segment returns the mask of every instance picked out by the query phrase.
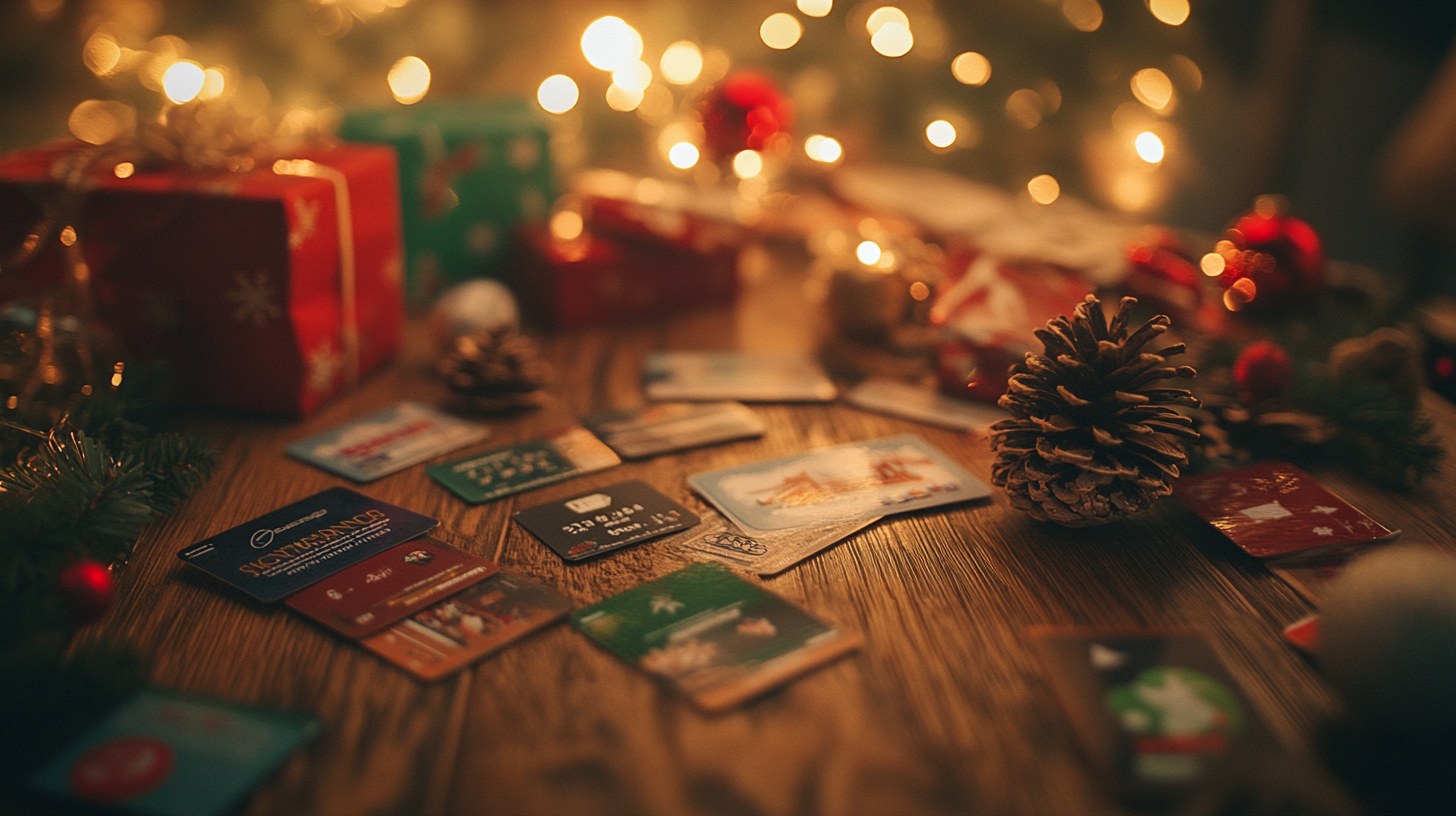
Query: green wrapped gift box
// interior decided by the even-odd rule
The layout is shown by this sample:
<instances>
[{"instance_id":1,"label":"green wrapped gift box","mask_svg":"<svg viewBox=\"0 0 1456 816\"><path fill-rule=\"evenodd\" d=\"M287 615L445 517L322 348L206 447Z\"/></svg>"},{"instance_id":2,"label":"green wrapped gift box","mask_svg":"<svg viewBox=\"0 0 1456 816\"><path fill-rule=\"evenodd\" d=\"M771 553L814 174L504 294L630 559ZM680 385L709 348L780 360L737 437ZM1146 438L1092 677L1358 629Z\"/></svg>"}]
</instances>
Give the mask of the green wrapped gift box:
<instances>
[{"instance_id":1,"label":"green wrapped gift box","mask_svg":"<svg viewBox=\"0 0 1456 816\"><path fill-rule=\"evenodd\" d=\"M398 152L405 247L407 298L412 305L425 305L448 286L470 278L499 275L509 255L508 243L519 223L544 220L555 197L555 181L549 153L549 134L544 115L523 99L485 101L455 101L348 111L339 135L346 140L389 144Z\"/></svg>"}]
</instances>

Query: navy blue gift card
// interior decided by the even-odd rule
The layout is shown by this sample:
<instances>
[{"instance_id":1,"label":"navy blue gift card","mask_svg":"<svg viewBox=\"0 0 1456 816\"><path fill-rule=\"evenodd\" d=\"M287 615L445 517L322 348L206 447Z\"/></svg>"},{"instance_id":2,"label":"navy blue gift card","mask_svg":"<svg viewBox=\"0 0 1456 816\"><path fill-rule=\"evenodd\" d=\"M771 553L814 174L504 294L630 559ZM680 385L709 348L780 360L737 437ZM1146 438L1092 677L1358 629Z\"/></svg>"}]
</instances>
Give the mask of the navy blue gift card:
<instances>
[{"instance_id":1,"label":"navy blue gift card","mask_svg":"<svg viewBox=\"0 0 1456 816\"><path fill-rule=\"evenodd\" d=\"M279 600L334 573L420 535L437 526L439 521L343 488L332 488L189 546L178 553L179 558L268 603Z\"/></svg>"}]
</instances>

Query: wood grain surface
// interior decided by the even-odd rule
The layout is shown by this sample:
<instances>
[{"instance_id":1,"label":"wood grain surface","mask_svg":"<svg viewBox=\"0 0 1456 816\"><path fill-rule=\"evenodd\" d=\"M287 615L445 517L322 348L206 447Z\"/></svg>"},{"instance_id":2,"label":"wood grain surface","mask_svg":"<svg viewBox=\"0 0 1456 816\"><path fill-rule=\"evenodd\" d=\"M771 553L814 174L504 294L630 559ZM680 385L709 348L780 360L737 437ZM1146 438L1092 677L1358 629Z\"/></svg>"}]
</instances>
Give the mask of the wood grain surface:
<instances>
[{"instance_id":1,"label":"wood grain surface","mask_svg":"<svg viewBox=\"0 0 1456 816\"><path fill-rule=\"evenodd\" d=\"M406 398L439 405L447 394L429 370L434 351L418 321L400 361L312 418L297 423L211 416L187 420L221 452L221 470L178 514L148 531L121 580L116 608L81 638L128 640L151 657L156 684L317 715L324 732L250 797L248 814L547 814L551 816L788 814L1110 814L1122 812L1083 759L1024 633L1035 624L1191 626L1203 630L1287 750L1306 753L1312 728L1335 703L1307 662L1281 641L1280 628L1311 611L1300 595L1170 498L1132 522L1074 531L1036 522L1009 507L1003 498L887 519L762 584L822 617L865 635L862 650L727 714L710 716L560 623L439 683L424 683L280 605L261 605L178 560L175 552L200 539L344 481L284 455L287 443ZM650 542L580 564L567 564L511 521L513 510L637 477L693 508L702 505L684 482L691 473L851 441L916 432L989 482L990 452L984 439L833 405L760 405L769 430L763 437L633 463L484 505L466 505L415 467L358 488L363 493L439 518L450 541L556 588L578 604L589 604L681 566ZM557 377L548 406L517 418L489 421L494 434L474 450L525 440L590 411L642 404L637 372L644 354L661 349L813 350L823 330L793 271L760 265L737 307L649 324L560 333L544 340ZM1341 472L1316 472L1330 488L1410 540L1450 544L1456 490L1444 479L1410 496L1385 493ZM1427 404L1447 439L1456 438L1456 411L1435 398Z\"/></svg>"}]
</instances>

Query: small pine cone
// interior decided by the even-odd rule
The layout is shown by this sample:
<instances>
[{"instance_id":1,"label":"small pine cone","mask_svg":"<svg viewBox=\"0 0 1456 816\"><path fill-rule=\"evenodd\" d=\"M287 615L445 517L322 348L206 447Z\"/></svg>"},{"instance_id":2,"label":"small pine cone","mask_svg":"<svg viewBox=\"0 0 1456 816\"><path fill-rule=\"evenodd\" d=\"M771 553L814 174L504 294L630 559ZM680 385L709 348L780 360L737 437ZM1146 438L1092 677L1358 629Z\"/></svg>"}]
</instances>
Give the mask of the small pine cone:
<instances>
[{"instance_id":1,"label":"small pine cone","mask_svg":"<svg viewBox=\"0 0 1456 816\"><path fill-rule=\"evenodd\" d=\"M456 337L453 349L439 361L438 370L466 408L483 413L503 413L538 406L544 399L543 387L551 380L550 365L539 358L536 346L529 338L510 329L501 329L488 333Z\"/></svg>"},{"instance_id":2,"label":"small pine cone","mask_svg":"<svg viewBox=\"0 0 1456 816\"><path fill-rule=\"evenodd\" d=\"M1061 315L1034 333L1046 348L1043 355L1031 353L1011 368L1007 392L997 403L1017 417L992 425L991 446L996 453L991 482L1006 490L1011 504L1036 518L1069 526L1090 526L1119 520L1139 513L1159 497L1169 494L1187 458L1178 438L1197 439L1191 419L1168 406L1198 407L1200 401L1185 389L1163 387L1162 381L1173 378L1190 379L1197 374L1191 366L1168 366L1165 359L1186 351L1182 343L1148 354L1141 349L1170 327L1169 317L1158 315L1129 335L1127 323L1135 298L1124 298L1109 324L1097 298L1089 294L1070 320Z\"/></svg>"}]
</instances>

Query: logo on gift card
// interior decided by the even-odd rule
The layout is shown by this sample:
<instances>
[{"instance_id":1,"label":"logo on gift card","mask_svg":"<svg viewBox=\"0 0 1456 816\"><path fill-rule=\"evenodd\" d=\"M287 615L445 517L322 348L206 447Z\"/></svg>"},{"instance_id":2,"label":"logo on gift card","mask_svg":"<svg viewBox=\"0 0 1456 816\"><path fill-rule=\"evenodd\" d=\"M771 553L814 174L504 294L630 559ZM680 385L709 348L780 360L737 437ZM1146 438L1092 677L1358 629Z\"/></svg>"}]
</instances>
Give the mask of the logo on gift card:
<instances>
[{"instance_id":1,"label":"logo on gift card","mask_svg":"<svg viewBox=\"0 0 1456 816\"><path fill-rule=\"evenodd\" d=\"M260 529L253 534L250 539L250 544L253 548L260 549L270 546L274 539L275 531L271 529Z\"/></svg>"},{"instance_id":2,"label":"logo on gift card","mask_svg":"<svg viewBox=\"0 0 1456 816\"><path fill-rule=\"evenodd\" d=\"M607 507L612 504L612 496L601 493L597 493L565 502L564 506L573 512L583 514Z\"/></svg>"}]
</instances>

